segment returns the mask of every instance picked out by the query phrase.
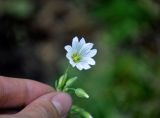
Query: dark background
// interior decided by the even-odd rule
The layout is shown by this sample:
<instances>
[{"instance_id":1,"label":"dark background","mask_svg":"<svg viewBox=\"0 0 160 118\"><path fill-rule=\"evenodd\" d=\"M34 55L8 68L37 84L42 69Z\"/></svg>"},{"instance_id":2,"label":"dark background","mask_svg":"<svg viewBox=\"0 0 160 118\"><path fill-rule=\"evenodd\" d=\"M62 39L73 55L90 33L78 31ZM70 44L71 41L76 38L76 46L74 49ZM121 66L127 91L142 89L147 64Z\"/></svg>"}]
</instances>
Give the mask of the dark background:
<instances>
[{"instance_id":1,"label":"dark background","mask_svg":"<svg viewBox=\"0 0 160 118\"><path fill-rule=\"evenodd\" d=\"M85 108L92 113L95 118L160 118L160 2L157 0L80 0L0 0L0 75L24 78L28 78L43 82L52 85L56 79L63 73L69 61L65 57L65 53L64 46L71 43L73 37L75 36L84 37L89 42L94 42L95 46L98 50L98 53L95 59L96 61L96 66L87 71L79 71L71 68L70 75L77 75L79 79L75 87L83 87L91 96L90 100L78 100L74 98L76 103Z\"/></svg>"}]
</instances>

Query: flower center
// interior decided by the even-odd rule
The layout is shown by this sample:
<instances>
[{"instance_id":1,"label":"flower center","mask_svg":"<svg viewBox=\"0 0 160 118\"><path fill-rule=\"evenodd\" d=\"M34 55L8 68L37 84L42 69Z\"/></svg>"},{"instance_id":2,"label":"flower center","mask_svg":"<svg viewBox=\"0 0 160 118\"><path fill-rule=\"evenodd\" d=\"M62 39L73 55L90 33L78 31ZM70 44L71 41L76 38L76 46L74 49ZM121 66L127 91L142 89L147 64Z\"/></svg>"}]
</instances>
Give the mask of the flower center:
<instances>
[{"instance_id":1,"label":"flower center","mask_svg":"<svg viewBox=\"0 0 160 118\"><path fill-rule=\"evenodd\" d=\"M81 58L77 53L74 53L72 56L73 61L76 63L80 62Z\"/></svg>"}]
</instances>

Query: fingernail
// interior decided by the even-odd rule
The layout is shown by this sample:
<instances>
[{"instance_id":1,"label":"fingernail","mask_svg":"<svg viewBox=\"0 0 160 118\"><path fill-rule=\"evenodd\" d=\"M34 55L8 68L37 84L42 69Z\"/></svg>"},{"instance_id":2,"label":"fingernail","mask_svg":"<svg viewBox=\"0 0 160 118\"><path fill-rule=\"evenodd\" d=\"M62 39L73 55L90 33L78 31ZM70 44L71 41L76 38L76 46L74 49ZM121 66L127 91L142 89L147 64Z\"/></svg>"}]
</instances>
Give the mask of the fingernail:
<instances>
[{"instance_id":1,"label":"fingernail","mask_svg":"<svg viewBox=\"0 0 160 118\"><path fill-rule=\"evenodd\" d=\"M66 116L71 106L72 102L71 98L68 94L64 93L60 93L58 94L52 98L52 103L57 110L60 116L61 117L65 116L65 114Z\"/></svg>"}]
</instances>

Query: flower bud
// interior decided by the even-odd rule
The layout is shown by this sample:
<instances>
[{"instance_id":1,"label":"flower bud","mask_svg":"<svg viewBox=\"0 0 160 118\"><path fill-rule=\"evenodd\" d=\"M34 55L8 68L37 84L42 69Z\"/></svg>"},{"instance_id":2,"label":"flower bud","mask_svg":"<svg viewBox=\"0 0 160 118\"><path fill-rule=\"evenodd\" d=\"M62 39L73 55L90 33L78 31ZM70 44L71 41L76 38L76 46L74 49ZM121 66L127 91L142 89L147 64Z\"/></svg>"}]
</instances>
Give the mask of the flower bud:
<instances>
[{"instance_id":1,"label":"flower bud","mask_svg":"<svg viewBox=\"0 0 160 118\"><path fill-rule=\"evenodd\" d=\"M82 114L83 117L86 118L93 118L90 113L89 113L85 111L83 111Z\"/></svg>"},{"instance_id":2,"label":"flower bud","mask_svg":"<svg viewBox=\"0 0 160 118\"><path fill-rule=\"evenodd\" d=\"M78 97L85 98L89 98L89 96L83 89L79 88L78 87L75 91L75 93Z\"/></svg>"}]
</instances>

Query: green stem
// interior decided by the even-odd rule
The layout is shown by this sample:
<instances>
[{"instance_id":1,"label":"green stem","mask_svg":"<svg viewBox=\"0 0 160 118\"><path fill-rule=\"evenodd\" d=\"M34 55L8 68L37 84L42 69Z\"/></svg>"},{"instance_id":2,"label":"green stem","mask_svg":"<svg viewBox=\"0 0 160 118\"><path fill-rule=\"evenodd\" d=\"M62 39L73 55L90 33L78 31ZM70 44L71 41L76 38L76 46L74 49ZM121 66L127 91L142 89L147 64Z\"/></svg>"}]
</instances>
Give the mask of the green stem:
<instances>
[{"instance_id":1,"label":"green stem","mask_svg":"<svg viewBox=\"0 0 160 118\"><path fill-rule=\"evenodd\" d=\"M69 63L65 72L65 74L67 74L70 68L70 64Z\"/></svg>"}]
</instances>

